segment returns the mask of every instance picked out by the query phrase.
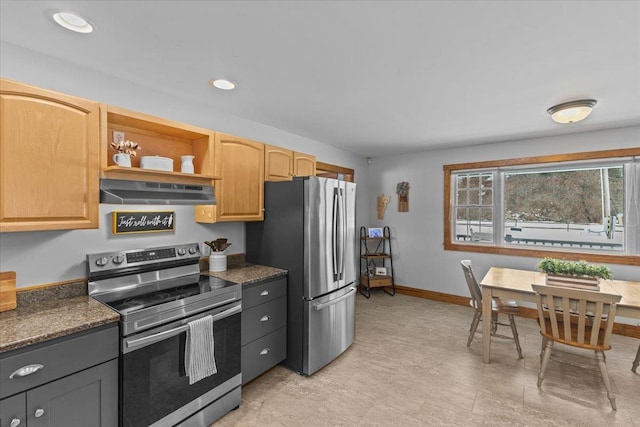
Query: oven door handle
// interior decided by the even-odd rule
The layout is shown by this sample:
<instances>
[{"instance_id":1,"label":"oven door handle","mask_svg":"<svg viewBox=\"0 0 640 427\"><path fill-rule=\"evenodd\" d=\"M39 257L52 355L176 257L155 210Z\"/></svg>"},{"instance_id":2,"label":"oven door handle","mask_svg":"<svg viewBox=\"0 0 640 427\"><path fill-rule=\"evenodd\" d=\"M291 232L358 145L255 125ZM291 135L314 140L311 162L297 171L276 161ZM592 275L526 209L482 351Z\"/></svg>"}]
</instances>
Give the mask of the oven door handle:
<instances>
[{"instance_id":1,"label":"oven door handle","mask_svg":"<svg viewBox=\"0 0 640 427\"><path fill-rule=\"evenodd\" d=\"M142 338L130 340L125 340L125 344L128 350L137 347L143 347L163 340L180 334L189 330L189 325L187 324L165 331L159 332ZM212 316L214 322L223 318L230 316L239 312L243 309L240 304Z\"/></svg>"}]
</instances>

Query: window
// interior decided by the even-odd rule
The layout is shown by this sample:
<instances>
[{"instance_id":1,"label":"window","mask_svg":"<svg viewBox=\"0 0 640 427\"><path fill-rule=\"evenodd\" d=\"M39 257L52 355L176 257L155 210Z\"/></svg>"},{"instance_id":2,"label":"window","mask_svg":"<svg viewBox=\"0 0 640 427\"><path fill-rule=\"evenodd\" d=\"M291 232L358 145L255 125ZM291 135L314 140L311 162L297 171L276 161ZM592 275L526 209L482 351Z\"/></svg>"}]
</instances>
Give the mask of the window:
<instances>
[{"instance_id":1,"label":"window","mask_svg":"<svg viewBox=\"0 0 640 427\"><path fill-rule=\"evenodd\" d=\"M497 253L535 257L552 256L626 264L640 265L640 238L638 188L640 184L640 173L639 148L557 156L541 157L445 166L445 249Z\"/></svg>"},{"instance_id":2,"label":"window","mask_svg":"<svg viewBox=\"0 0 640 427\"><path fill-rule=\"evenodd\" d=\"M461 173L456 175L456 204L455 208L456 224L456 238L461 238L465 240L478 241L493 242L493 220L494 216L493 189L494 173Z\"/></svg>"}]
</instances>

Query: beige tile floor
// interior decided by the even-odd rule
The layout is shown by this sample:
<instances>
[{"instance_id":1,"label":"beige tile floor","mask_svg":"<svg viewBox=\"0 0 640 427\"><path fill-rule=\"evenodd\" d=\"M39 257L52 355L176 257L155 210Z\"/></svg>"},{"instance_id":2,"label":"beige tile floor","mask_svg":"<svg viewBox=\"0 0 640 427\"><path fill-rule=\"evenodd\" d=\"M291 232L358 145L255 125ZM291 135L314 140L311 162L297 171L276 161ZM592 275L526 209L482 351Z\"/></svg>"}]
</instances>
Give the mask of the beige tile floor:
<instances>
[{"instance_id":1,"label":"beige tile floor","mask_svg":"<svg viewBox=\"0 0 640 427\"><path fill-rule=\"evenodd\" d=\"M614 334L613 349L607 352L607 362L618 407L618 411L612 411L592 353L570 349L555 352L549 366L547 376L541 388L535 386L539 364L540 338L535 319L516 318L525 359L518 360L513 341L498 339L492 340L492 363L488 365L481 361L481 335L477 334L469 349L465 346L472 314L471 308L400 295L392 297L381 292L374 292L370 300L358 295L356 302L356 341L344 354L311 377L302 377L279 365L242 388L242 406L216 422L214 426L473 426L477 425L504 426L625 426L640 427L640 374L631 373L630 367L640 340ZM509 333L509 327L501 327L505 333Z\"/></svg>"}]
</instances>

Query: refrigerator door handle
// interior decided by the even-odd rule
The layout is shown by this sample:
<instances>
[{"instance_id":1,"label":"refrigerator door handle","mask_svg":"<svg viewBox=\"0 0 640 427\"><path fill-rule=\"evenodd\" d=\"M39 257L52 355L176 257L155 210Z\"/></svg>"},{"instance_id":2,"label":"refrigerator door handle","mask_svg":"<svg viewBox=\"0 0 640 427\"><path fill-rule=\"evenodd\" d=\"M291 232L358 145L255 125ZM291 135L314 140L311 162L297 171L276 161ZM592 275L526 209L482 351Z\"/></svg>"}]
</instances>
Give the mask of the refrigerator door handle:
<instances>
[{"instance_id":1,"label":"refrigerator door handle","mask_svg":"<svg viewBox=\"0 0 640 427\"><path fill-rule=\"evenodd\" d=\"M346 294L342 296L331 301L325 303L321 303L313 305L314 309L317 311L319 311L323 309L336 304L339 302L344 300L348 298L354 294L356 290L356 288L352 286L353 287L349 287L349 292Z\"/></svg>"},{"instance_id":2,"label":"refrigerator door handle","mask_svg":"<svg viewBox=\"0 0 640 427\"><path fill-rule=\"evenodd\" d=\"M341 221L339 225L340 229L340 247L339 276L339 280L344 280L345 251L346 243L346 233L347 222L346 211L346 206L344 200L345 196L343 188L339 188L339 196L340 218Z\"/></svg>"},{"instance_id":3,"label":"refrigerator door handle","mask_svg":"<svg viewBox=\"0 0 640 427\"><path fill-rule=\"evenodd\" d=\"M333 263L332 267L333 271L333 282L337 281L339 276L338 265L338 225L339 225L337 220L339 205L337 188L334 188L332 211L331 234L332 232L332 259Z\"/></svg>"}]
</instances>

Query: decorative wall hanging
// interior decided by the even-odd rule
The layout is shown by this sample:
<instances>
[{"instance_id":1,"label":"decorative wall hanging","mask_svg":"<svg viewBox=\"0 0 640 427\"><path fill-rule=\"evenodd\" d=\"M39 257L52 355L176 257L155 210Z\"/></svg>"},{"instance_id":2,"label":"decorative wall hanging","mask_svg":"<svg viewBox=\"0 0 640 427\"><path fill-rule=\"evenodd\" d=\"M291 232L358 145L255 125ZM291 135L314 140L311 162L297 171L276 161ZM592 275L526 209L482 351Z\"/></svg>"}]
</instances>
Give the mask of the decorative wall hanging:
<instances>
[{"instance_id":1,"label":"decorative wall hanging","mask_svg":"<svg viewBox=\"0 0 640 427\"><path fill-rule=\"evenodd\" d=\"M377 218L380 219L384 219L384 215L387 207L390 202L391 198L391 196L387 196L383 195L377 197Z\"/></svg>"},{"instance_id":2,"label":"decorative wall hanging","mask_svg":"<svg viewBox=\"0 0 640 427\"><path fill-rule=\"evenodd\" d=\"M397 184L396 191L398 195L398 212L409 212L409 201L408 197L410 186L409 182L401 182Z\"/></svg>"},{"instance_id":3,"label":"decorative wall hanging","mask_svg":"<svg viewBox=\"0 0 640 427\"><path fill-rule=\"evenodd\" d=\"M137 233L156 232L173 231L175 224L175 215L174 211L115 211L112 213L113 221L113 234L124 234Z\"/></svg>"}]
</instances>

